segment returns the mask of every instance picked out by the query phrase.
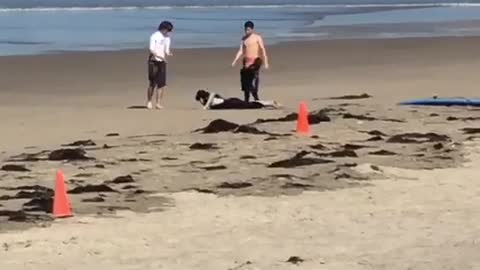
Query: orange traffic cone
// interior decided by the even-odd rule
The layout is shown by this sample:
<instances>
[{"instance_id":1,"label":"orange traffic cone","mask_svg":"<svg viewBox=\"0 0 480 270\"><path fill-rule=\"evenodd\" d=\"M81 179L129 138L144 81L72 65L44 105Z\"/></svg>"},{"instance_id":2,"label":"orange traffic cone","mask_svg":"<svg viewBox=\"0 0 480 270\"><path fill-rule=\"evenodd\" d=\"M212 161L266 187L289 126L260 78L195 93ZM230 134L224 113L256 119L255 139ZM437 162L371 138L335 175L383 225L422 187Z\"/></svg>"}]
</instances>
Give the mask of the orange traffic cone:
<instances>
[{"instance_id":1,"label":"orange traffic cone","mask_svg":"<svg viewBox=\"0 0 480 270\"><path fill-rule=\"evenodd\" d=\"M299 106L298 118L297 122L297 126L296 130L297 134L305 135L309 135L310 133L310 127L308 119L308 111L307 106L305 102L301 102Z\"/></svg>"},{"instance_id":2,"label":"orange traffic cone","mask_svg":"<svg viewBox=\"0 0 480 270\"><path fill-rule=\"evenodd\" d=\"M73 216L70 203L68 197L66 190L65 179L63 172L60 170L58 170L56 176L55 192L54 196L53 209L53 214L55 218L69 217Z\"/></svg>"}]
</instances>

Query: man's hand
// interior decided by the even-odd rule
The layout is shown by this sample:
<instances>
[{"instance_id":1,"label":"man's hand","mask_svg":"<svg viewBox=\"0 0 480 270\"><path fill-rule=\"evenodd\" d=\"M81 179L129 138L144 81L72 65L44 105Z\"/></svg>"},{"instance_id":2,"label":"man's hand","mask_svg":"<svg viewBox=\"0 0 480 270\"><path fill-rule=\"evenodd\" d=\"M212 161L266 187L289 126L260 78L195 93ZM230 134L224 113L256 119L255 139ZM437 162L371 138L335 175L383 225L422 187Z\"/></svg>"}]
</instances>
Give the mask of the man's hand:
<instances>
[{"instance_id":1,"label":"man's hand","mask_svg":"<svg viewBox=\"0 0 480 270\"><path fill-rule=\"evenodd\" d=\"M265 69L269 69L269 63L267 61L265 64Z\"/></svg>"},{"instance_id":2,"label":"man's hand","mask_svg":"<svg viewBox=\"0 0 480 270\"><path fill-rule=\"evenodd\" d=\"M231 65L233 67L235 67L237 61L235 60L234 60Z\"/></svg>"}]
</instances>

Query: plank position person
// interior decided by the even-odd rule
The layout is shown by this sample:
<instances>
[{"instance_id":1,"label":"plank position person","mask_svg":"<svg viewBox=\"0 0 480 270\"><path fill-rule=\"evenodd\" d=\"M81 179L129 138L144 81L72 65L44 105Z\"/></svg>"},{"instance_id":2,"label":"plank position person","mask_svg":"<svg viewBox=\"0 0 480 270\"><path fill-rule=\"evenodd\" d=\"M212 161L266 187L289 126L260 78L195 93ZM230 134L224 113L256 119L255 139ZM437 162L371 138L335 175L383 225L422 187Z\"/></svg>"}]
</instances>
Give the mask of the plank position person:
<instances>
[{"instance_id":1,"label":"plank position person","mask_svg":"<svg viewBox=\"0 0 480 270\"><path fill-rule=\"evenodd\" d=\"M196 92L195 100L201 103L204 109L213 110L239 109L276 109L281 108L281 104L275 101L264 101L260 100L249 102L234 97L230 98L225 98L218 94L209 92L205 90L201 89Z\"/></svg>"}]
</instances>

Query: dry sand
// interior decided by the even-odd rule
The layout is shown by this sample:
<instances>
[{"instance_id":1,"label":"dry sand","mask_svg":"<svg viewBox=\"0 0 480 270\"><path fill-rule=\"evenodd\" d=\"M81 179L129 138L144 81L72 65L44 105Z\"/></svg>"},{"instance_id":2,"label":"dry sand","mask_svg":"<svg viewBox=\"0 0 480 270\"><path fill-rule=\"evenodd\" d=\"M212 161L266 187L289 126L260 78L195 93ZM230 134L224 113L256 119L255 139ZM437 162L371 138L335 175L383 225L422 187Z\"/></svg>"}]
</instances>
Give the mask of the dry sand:
<instances>
[{"instance_id":1,"label":"dry sand","mask_svg":"<svg viewBox=\"0 0 480 270\"><path fill-rule=\"evenodd\" d=\"M204 111L192 100L195 89L206 88L227 95L238 95L238 70L229 68L232 49L178 50L171 64L171 85L165 101L166 109L160 111L130 110L126 107L144 104L145 52L137 51L69 54L0 58L0 118L1 124L0 165L11 164L24 165L30 172L0 172L0 210L17 210L30 200L9 198L20 194L19 186L40 185L52 189L55 170L62 169L67 175L69 189L99 184L114 190L70 195L76 217L52 222L46 213L25 212L22 217L35 222L11 222L0 216L0 265L2 269L146 269L479 269L478 257L480 230L478 205L480 156L475 136L480 130L461 130L478 126L478 111L474 108L405 108L394 105L403 99L433 96L476 96L480 38L442 38L438 39L358 40L282 44L271 48L272 69L263 73L261 96L284 103L286 108L276 111ZM300 100L306 100L311 110L331 119L312 126L313 137L296 137L292 132L296 122L257 123L249 126L271 134L232 133L205 134L193 131L219 118L240 124L252 123L259 118L278 118L294 112ZM97 145L82 147L95 160L63 161L46 160L53 149L67 148L63 144L90 139ZM425 135L428 140L398 141L398 135L412 132ZM333 100L326 97L369 93L371 98ZM21 153L38 153L39 161L14 161L27 157ZM112 178L128 175L126 183L111 183ZM298 255L297 265L285 261Z\"/></svg>"}]
</instances>

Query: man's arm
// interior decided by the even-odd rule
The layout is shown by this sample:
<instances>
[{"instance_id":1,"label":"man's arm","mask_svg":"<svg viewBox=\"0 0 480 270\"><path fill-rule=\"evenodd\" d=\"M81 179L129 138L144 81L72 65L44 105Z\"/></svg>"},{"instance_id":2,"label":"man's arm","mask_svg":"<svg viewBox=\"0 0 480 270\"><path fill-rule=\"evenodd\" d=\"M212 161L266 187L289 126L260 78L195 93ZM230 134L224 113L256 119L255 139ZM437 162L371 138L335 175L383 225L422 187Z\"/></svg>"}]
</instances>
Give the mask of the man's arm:
<instances>
[{"instance_id":1,"label":"man's arm","mask_svg":"<svg viewBox=\"0 0 480 270\"><path fill-rule=\"evenodd\" d=\"M262 57L265 64L265 68L269 69L269 63L267 54L263 39L261 36L258 36L258 44L260 49L262 53Z\"/></svg>"},{"instance_id":2,"label":"man's arm","mask_svg":"<svg viewBox=\"0 0 480 270\"><path fill-rule=\"evenodd\" d=\"M243 54L243 42L242 44L241 42L240 47L232 63L232 66L235 66L237 61L238 61Z\"/></svg>"},{"instance_id":3,"label":"man's arm","mask_svg":"<svg viewBox=\"0 0 480 270\"><path fill-rule=\"evenodd\" d=\"M168 37L165 41L165 55L167 56L171 56L172 54L170 49L171 39L169 38Z\"/></svg>"}]
</instances>

